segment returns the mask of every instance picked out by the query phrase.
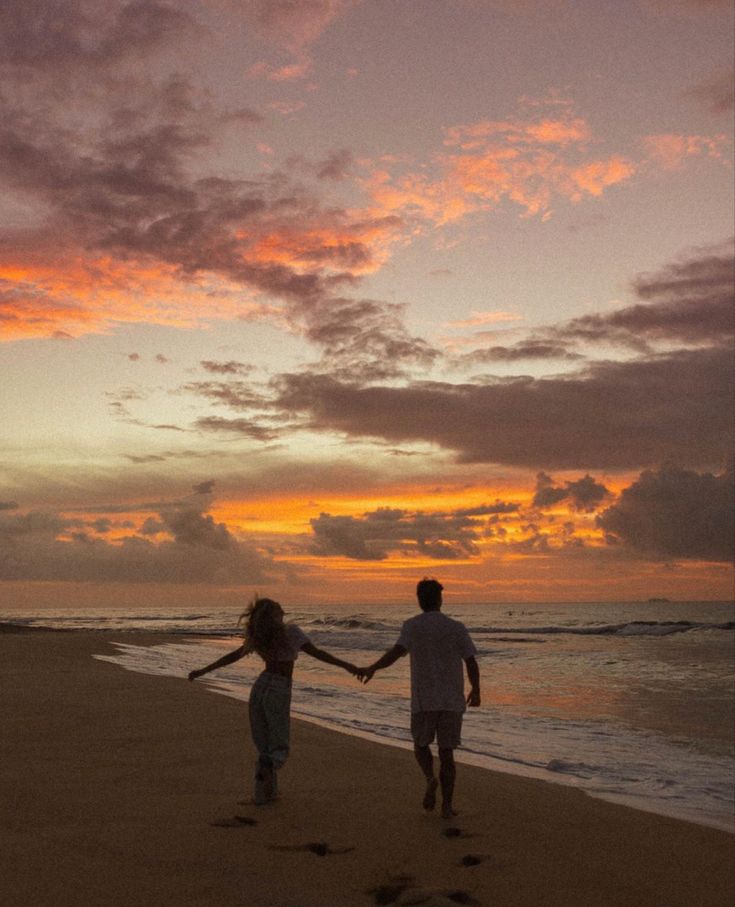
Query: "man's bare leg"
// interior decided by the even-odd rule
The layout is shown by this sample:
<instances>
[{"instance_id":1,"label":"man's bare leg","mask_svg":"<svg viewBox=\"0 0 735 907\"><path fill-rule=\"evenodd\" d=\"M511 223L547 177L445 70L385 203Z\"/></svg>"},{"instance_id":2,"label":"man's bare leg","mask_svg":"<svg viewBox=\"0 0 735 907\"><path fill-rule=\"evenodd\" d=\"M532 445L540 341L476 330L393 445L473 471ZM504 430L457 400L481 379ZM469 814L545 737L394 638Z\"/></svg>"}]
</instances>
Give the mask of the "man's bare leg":
<instances>
[{"instance_id":1,"label":"man's bare leg","mask_svg":"<svg viewBox=\"0 0 735 907\"><path fill-rule=\"evenodd\" d=\"M452 806L453 795L456 773L456 769L453 756L453 750L449 748L439 748L440 768L439 777L442 793L442 818L448 818L457 815Z\"/></svg>"},{"instance_id":2,"label":"man's bare leg","mask_svg":"<svg viewBox=\"0 0 735 907\"><path fill-rule=\"evenodd\" d=\"M422 746L414 745L414 753L417 761L426 779L426 790L424 796L422 805L425 810L434 810L436 803L436 792L438 783L434 775L433 766L433 757L429 746Z\"/></svg>"}]
</instances>

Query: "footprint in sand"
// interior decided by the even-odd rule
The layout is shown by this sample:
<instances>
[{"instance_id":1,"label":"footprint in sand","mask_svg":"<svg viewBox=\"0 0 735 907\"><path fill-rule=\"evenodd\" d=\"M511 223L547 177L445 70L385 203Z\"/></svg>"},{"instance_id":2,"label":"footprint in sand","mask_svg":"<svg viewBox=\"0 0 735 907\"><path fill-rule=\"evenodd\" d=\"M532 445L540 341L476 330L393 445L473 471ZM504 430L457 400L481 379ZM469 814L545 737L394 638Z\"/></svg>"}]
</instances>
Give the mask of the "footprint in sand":
<instances>
[{"instance_id":1,"label":"footprint in sand","mask_svg":"<svg viewBox=\"0 0 735 907\"><path fill-rule=\"evenodd\" d=\"M459 865L466 867L470 867L479 865L489 858L485 855L475 854L466 854L459 860Z\"/></svg>"},{"instance_id":2,"label":"footprint in sand","mask_svg":"<svg viewBox=\"0 0 735 907\"><path fill-rule=\"evenodd\" d=\"M479 902L464 890L452 890L420 887L414 884L414 879L410 877L398 877L390 879L387 883L367 892L372 895L375 905L397 905L397 907L409 907L409 905L423 905L423 907L452 907L456 904L468 905L468 907L480 907Z\"/></svg>"},{"instance_id":3,"label":"footprint in sand","mask_svg":"<svg viewBox=\"0 0 735 907\"><path fill-rule=\"evenodd\" d=\"M355 850L355 847L341 847L333 848L325 842L309 842L309 843L298 845L270 845L267 849L282 851L304 851L313 853L319 856L342 854Z\"/></svg>"},{"instance_id":4,"label":"footprint in sand","mask_svg":"<svg viewBox=\"0 0 735 907\"><path fill-rule=\"evenodd\" d=\"M469 838L478 837L479 835L475 833L467 832L457 827L449 827L441 830L441 835L448 838Z\"/></svg>"},{"instance_id":5,"label":"footprint in sand","mask_svg":"<svg viewBox=\"0 0 735 907\"><path fill-rule=\"evenodd\" d=\"M235 816L222 819L209 823L214 827L239 828L256 825L257 823L255 819L244 816L237 815Z\"/></svg>"},{"instance_id":6,"label":"footprint in sand","mask_svg":"<svg viewBox=\"0 0 735 907\"><path fill-rule=\"evenodd\" d=\"M392 877L387 883L367 891L367 893L373 896L375 905L386 905L395 904L406 890L412 887L414 881L413 877L407 876Z\"/></svg>"}]
</instances>

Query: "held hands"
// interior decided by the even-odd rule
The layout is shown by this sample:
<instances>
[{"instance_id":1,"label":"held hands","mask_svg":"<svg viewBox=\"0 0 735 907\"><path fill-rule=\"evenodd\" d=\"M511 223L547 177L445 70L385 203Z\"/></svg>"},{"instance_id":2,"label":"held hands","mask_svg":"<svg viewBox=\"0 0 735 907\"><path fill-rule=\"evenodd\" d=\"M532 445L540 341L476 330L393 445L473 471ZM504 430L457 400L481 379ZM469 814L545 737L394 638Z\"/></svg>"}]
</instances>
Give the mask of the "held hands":
<instances>
[{"instance_id":1,"label":"held hands","mask_svg":"<svg viewBox=\"0 0 735 907\"><path fill-rule=\"evenodd\" d=\"M348 671L362 683L366 685L372 677L375 671L371 668L361 668L351 664L348 665Z\"/></svg>"},{"instance_id":2,"label":"held hands","mask_svg":"<svg viewBox=\"0 0 735 907\"><path fill-rule=\"evenodd\" d=\"M481 703L481 698L479 689L472 689L468 695L466 700L468 707L479 707Z\"/></svg>"}]
</instances>

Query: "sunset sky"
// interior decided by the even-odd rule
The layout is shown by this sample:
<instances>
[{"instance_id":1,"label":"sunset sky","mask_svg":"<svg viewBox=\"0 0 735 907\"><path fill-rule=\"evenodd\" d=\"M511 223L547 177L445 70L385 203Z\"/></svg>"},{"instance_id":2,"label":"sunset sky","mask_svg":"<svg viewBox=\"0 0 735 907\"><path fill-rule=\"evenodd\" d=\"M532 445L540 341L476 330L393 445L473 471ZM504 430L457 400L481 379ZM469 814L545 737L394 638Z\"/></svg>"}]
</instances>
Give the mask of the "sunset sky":
<instances>
[{"instance_id":1,"label":"sunset sky","mask_svg":"<svg viewBox=\"0 0 735 907\"><path fill-rule=\"evenodd\" d=\"M411 601L416 578L437 575L455 600L489 602L731 598L733 513L733 6L729 0L145 0L5 0L0 9L0 605L234 607L255 589L289 603Z\"/></svg>"}]
</instances>

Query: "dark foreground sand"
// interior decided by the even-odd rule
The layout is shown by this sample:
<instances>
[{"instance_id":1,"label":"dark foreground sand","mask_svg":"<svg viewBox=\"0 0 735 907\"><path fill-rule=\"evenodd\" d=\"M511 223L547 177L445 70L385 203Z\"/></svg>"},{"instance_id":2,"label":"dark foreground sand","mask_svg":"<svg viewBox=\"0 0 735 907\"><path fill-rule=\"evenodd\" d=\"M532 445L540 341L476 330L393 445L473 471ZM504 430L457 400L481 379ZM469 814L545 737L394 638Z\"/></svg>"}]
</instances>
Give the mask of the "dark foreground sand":
<instances>
[{"instance_id":1,"label":"dark foreground sand","mask_svg":"<svg viewBox=\"0 0 735 907\"><path fill-rule=\"evenodd\" d=\"M729 834L605 803L568 788L459 766L457 805L462 814L450 824L420 810L421 780L411 753L294 722L292 759L281 774L282 800L261 809L237 803L250 793L253 759L244 704L179 679L138 675L90 657L111 652L108 634L30 631L0 634L0 902L4 905L259 905L301 907L383 904L580 905L587 907L641 905L702 907L735 903L734 837ZM215 823L239 814L257 823L223 828ZM161 637L125 636L134 644L161 642ZM457 837L443 835L450 825L462 831Z\"/></svg>"}]
</instances>

